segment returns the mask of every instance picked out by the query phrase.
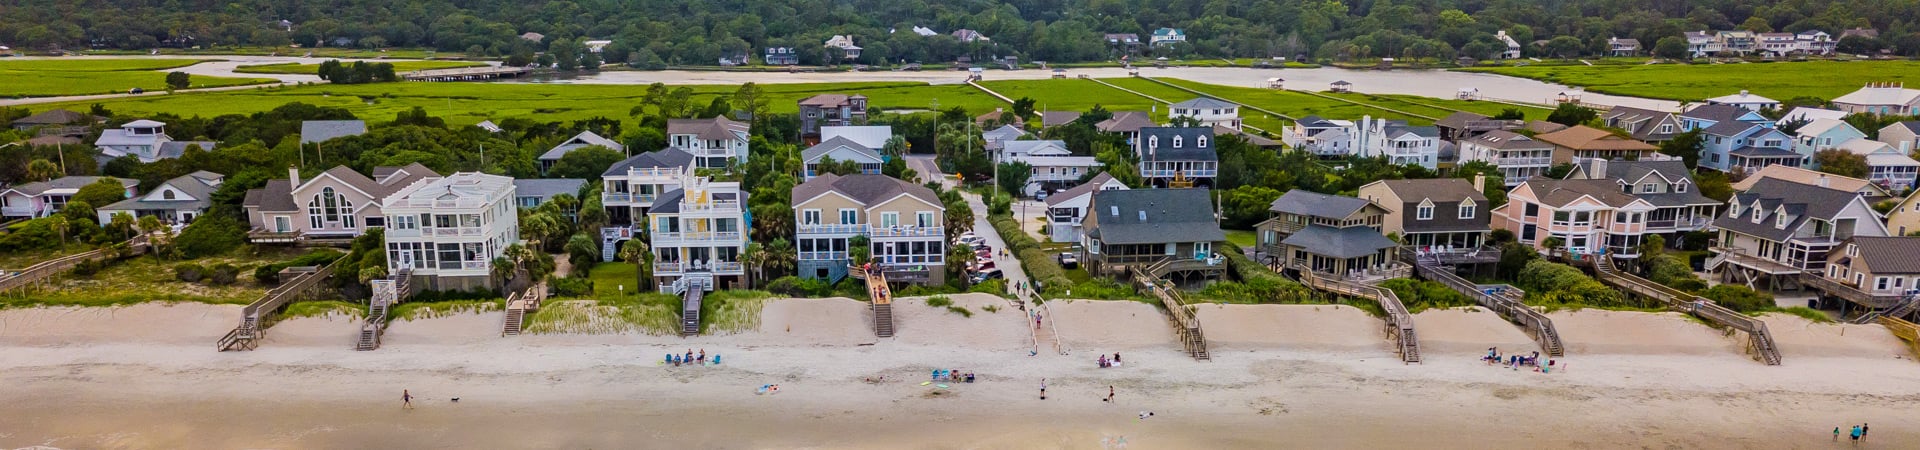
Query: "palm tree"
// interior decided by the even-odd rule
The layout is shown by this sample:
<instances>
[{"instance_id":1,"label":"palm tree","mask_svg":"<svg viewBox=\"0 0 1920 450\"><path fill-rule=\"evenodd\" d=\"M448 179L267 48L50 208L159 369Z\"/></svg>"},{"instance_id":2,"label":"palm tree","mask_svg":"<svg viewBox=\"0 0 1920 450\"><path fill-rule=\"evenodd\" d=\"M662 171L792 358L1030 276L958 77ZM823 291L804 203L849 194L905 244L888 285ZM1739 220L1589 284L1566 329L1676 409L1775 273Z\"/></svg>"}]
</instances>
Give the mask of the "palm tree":
<instances>
[{"instance_id":1,"label":"palm tree","mask_svg":"<svg viewBox=\"0 0 1920 450\"><path fill-rule=\"evenodd\" d=\"M636 264L636 287L647 286L646 280L651 278L652 264L649 245L641 239L629 239L619 250L619 256L622 260Z\"/></svg>"},{"instance_id":2,"label":"palm tree","mask_svg":"<svg viewBox=\"0 0 1920 450\"><path fill-rule=\"evenodd\" d=\"M784 238L777 238L764 250L765 258L762 267L762 273L787 274L794 270L797 265L797 256L791 243Z\"/></svg>"},{"instance_id":3,"label":"palm tree","mask_svg":"<svg viewBox=\"0 0 1920 450\"><path fill-rule=\"evenodd\" d=\"M131 232L135 229L136 223L131 215L124 213L119 213L112 216L109 223L109 228L118 231L121 236L121 240L129 239Z\"/></svg>"},{"instance_id":4,"label":"palm tree","mask_svg":"<svg viewBox=\"0 0 1920 450\"><path fill-rule=\"evenodd\" d=\"M38 159L29 163L27 167L27 181L46 181L60 176L60 168L53 162L43 159Z\"/></svg>"},{"instance_id":5,"label":"palm tree","mask_svg":"<svg viewBox=\"0 0 1920 450\"><path fill-rule=\"evenodd\" d=\"M749 242L745 248L740 258L742 262L748 266L753 268L754 273L752 278L749 282L749 286L754 286L755 283L762 279L764 274L762 270L767 255L765 250L762 245L757 242Z\"/></svg>"},{"instance_id":6,"label":"palm tree","mask_svg":"<svg viewBox=\"0 0 1920 450\"><path fill-rule=\"evenodd\" d=\"M59 236L61 245L64 246L67 234L70 231L71 225L65 217L57 215L48 217L50 221L49 225Z\"/></svg>"}]
</instances>

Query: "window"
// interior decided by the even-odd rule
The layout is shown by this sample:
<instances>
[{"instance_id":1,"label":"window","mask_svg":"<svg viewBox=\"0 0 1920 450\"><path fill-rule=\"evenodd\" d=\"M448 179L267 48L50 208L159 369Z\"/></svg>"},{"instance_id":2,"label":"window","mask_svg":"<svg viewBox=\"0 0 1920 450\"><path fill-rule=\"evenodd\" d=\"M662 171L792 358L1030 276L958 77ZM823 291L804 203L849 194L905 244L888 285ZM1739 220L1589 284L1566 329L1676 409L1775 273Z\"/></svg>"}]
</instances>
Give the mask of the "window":
<instances>
[{"instance_id":1,"label":"window","mask_svg":"<svg viewBox=\"0 0 1920 450\"><path fill-rule=\"evenodd\" d=\"M1673 125L1669 124L1664 124L1659 127L1659 134L1669 134L1674 133Z\"/></svg>"},{"instance_id":2,"label":"window","mask_svg":"<svg viewBox=\"0 0 1920 450\"><path fill-rule=\"evenodd\" d=\"M888 228L899 227L899 218L900 216L898 212L883 212L881 215L881 224L880 226Z\"/></svg>"},{"instance_id":3,"label":"window","mask_svg":"<svg viewBox=\"0 0 1920 450\"><path fill-rule=\"evenodd\" d=\"M1158 136L1151 136L1148 138L1147 147L1150 149L1158 147Z\"/></svg>"},{"instance_id":4,"label":"window","mask_svg":"<svg viewBox=\"0 0 1920 450\"><path fill-rule=\"evenodd\" d=\"M846 225L858 224L858 210L854 209L839 209L839 224Z\"/></svg>"},{"instance_id":5,"label":"window","mask_svg":"<svg viewBox=\"0 0 1920 450\"><path fill-rule=\"evenodd\" d=\"M1856 244L1848 244L1845 253L1848 257L1858 257L1858 248Z\"/></svg>"},{"instance_id":6,"label":"window","mask_svg":"<svg viewBox=\"0 0 1920 450\"><path fill-rule=\"evenodd\" d=\"M1196 147L1203 148L1207 147L1208 142L1207 137L1203 136L1196 137Z\"/></svg>"},{"instance_id":7,"label":"window","mask_svg":"<svg viewBox=\"0 0 1920 450\"><path fill-rule=\"evenodd\" d=\"M1886 277L1875 277L1875 290L1885 290L1889 288L1889 279Z\"/></svg>"},{"instance_id":8,"label":"window","mask_svg":"<svg viewBox=\"0 0 1920 450\"><path fill-rule=\"evenodd\" d=\"M1658 192L1658 185L1654 183L1649 183L1641 185L1641 193L1654 193Z\"/></svg>"},{"instance_id":9,"label":"window","mask_svg":"<svg viewBox=\"0 0 1920 450\"><path fill-rule=\"evenodd\" d=\"M176 198L175 192L169 189L162 191L162 200L175 200Z\"/></svg>"},{"instance_id":10,"label":"window","mask_svg":"<svg viewBox=\"0 0 1920 450\"><path fill-rule=\"evenodd\" d=\"M1477 205L1470 199L1466 199L1459 205L1458 218L1463 219L1474 219L1477 213Z\"/></svg>"},{"instance_id":11,"label":"window","mask_svg":"<svg viewBox=\"0 0 1920 450\"><path fill-rule=\"evenodd\" d=\"M1172 148L1182 148L1183 144L1183 136L1174 136L1172 142Z\"/></svg>"},{"instance_id":12,"label":"window","mask_svg":"<svg viewBox=\"0 0 1920 450\"><path fill-rule=\"evenodd\" d=\"M1687 192L1688 188L1688 183L1681 182L1683 183L1676 183L1674 186L1674 191L1678 193L1683 193Z\"/></svg>"},{"instance_id":13,"label":"window","mask_svg":"<svg viewBox=\"0 0 1920 450\"><path fill-rule=\"evenodd\" d=\"M1581 211L1573 213L1573 225L1580 226L1585 226L1590 225L1592 212Z\"/></svg>"},{"instance_id":14,"label":"window","mask_svg":"<svg viewBox=\"0 0 1920 450\"><path fill-rule=\"evenodd\" d=\"M1775 225L1777 229L1785 229L1787 222L1787 216L1784 214L1776 214Z\"/></svg>"},{"instance_id":15,"label":"window","mask_svg":"<svg viewBox=\"0 0 1920 450\"><path fill-rule=\"evenodd\" d=\"M819 225L821 221L821 211L817 209L810 209L802 211L802 225Z\"/></svg>"},{"instance_id":16,"label":"window","mask_svg":"<svg viewBox=\"0 0 1920 450\"><path fill-rule=\"evenodd\" d=\"M935 227L934 212L918 212L916 215L916 226L921 227Z\"/></svg>"},{"instance_id":17,"label":"window","mask_svg":"<svg viewBox=\"0 0 1920 450\"><path fill-rule=\"evenodd\" d=\"M1417 213L1416 216L1417 220L1430 220L1433 218L1434 206L1430 201L1423 201L1416 209Z\"/></svg>"},{"instance_id":18,"label":"window","mask_svg":"<svg viewBox=\"0 0 1920 450\"><path fill-rule=\"evenodd\" d=\"M1729 217L1734 218L1738 218L1741 213L1741 208L1739 204L1735 203L1730 205L1729 212Z\"/></svg>"}]
</instances>

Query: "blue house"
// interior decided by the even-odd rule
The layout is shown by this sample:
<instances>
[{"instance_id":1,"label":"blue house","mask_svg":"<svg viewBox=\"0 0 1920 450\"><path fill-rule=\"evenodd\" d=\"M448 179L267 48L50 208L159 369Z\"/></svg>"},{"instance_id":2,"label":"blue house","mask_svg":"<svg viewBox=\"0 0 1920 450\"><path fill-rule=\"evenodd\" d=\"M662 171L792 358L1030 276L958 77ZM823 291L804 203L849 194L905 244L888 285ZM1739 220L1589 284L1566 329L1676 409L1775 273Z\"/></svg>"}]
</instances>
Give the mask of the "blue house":
<instances>
[{"instance_id":1,"label":"blue house","mask_svg":"<svg viewBox=\"0 0 1920 450\"><path fill-rule=\"evenodd\" d=\"M1795 151L1805 157L1810 158L1819 151L1836 148L1842 144L1854 139L1867 138L1865 134L1842 120L1822 118L1814 120L1801 126L1796 131Z\"/></svg>"},{"instance_id":2,"label":"blue house","mask_svg":"<svg viewBox=\"0 0 1920 450\"><path fill-rule=\"evenodd\" d=\"M1710 128L1719 124L1729 122L1745 122L1772 128L1775 124L1770 120L1756 112L1738 106L1721 104L1711 104L1696 107L1680 114L1680 118L1682 125L1682 131L1689 131Z\"/></svg>"},{"instance_id":3,"label":"blue house","mask_svg":"<svg viewBox=\"0 0 1920 450\"><path fill-rule=\"evenodd\" d=\"M1182 29L1170 28L1159 28L1154 31L1150 38L1150 45L1157 46L1163 46L1186 42L1187 37Z\"/></svg>"},{"instance_id":4,"label":"blue house","mask_svg":"<svg viewBox=\"0 0 1920 450\"><path fill-rule=\"evenodd\" d=\"M1807 158L1793 150L1794 138L1770 126L1735 120L1722 122L1702 130L1703 143L1700 166L1726 172L1752 173L1768 165L1779 164L1794 167L1800 167Z\"/></svg>"}]
</instances>

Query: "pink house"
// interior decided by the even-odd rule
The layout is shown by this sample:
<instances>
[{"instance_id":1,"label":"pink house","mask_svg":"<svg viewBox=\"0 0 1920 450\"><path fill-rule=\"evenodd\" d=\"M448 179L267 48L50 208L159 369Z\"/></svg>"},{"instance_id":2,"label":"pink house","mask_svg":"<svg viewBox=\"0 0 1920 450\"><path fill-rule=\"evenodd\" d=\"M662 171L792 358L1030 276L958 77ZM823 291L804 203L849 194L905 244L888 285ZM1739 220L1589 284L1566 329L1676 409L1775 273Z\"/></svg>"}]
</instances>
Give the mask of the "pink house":
<instances>
[{"instance_id":1,"label":"pink house","mask_svg":"<svg viewBox=\"0 0 1920 450\"><path fill-rule=\"evenodd\" d=\"M1616 181L1605 179L1581 179L1559 180L1536 178L1525 181L1510 191L1507 203L1491 211L1493 228L1511 230L1519 241L1542 251L1563 250L1575 253L1606 253L1618 258L1636 258L1643 238L1648 232L1648 217L1658 208L1648 201L1623 192ZM1560 239L1555 248L1548 248L1548 241L1553 238Z\"/></svg>"},{"instance_id":2,"label":"pink house","mask_svg":"<svg viewBox=\"0 0 1920 450\"><path fill-rule=\"evenodd\" d=\"M66 176L54 180L21 184L0 192L0 215L9 218L35 218L46 217L61 210L82 187L110 177L84 176ZM125 199L135 196L138 180L128 179L124 180L116 179L125 189ZM102 207L108 205L92 205L96 207Z\"/></svg>"}]
</instances>

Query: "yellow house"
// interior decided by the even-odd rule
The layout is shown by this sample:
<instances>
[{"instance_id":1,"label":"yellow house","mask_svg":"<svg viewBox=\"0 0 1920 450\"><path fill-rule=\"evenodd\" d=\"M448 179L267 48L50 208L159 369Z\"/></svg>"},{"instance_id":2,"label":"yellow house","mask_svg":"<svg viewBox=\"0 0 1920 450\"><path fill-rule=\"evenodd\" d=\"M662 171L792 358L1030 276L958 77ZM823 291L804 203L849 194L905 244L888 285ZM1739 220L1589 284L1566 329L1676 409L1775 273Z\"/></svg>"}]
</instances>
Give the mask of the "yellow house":
<instances>
[{"instance_id":1,"label":"yellow house","mask_svg":"<svg viewBox=\"0 0 1920 450\"><path fill-rule=\"evenodd\" d=\"M946 236L944 226L944 205L931 189L884 175L858 174L842 176L828 173L793 187L792 195L795 218L797 269L801 277L836 281L845 276L851 261L848 252L853 236L867 236L872 261L884 268L888 280L932 285L945 283Z\"/></svg>"},{"instance_id":2,"label":"yellow house","mask_svg":"<svg viewBox=\"0 0 1920 450\"><path fill-rule=\"evenodd\" d=\"M1913 236L1920 235L1920 189L1900 201L1896 207L1887 212L1887 223L1889 231L1896 236Z\"/></svg>"}]
</instances>

